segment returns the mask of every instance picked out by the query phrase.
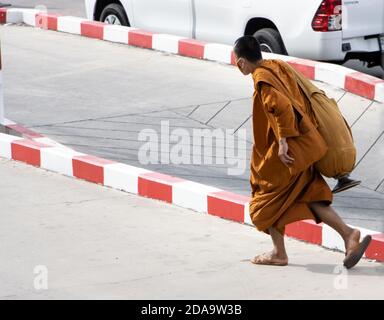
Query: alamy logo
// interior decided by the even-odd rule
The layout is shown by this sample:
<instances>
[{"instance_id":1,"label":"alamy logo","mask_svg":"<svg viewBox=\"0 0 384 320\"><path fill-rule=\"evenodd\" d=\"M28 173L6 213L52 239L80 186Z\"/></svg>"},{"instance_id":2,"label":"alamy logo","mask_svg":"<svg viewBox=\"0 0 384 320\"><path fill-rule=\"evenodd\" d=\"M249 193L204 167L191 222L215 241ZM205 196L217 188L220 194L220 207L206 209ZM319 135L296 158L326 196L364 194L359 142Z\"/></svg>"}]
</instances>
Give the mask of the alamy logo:
<instances>
[{"instance_id":1,"label":"alamy logo","mask_svg":"<svg viewBox=\"0 0 384 320\"><path fill-rule=\"evenodd\" d=\"M348 273L347 269L340 265L338 265L334 268L333 272L334 274L338 274L337 275L334 280L333 284L335 289L338 290L344 290L348 289Z\"/></svg>"},{"instance_id":2,"label":"alamy logo","mask_svg":"<svg viewBox=\"0 0 384 320\"><path fill-rule=\"evenodd\" d=\"M35 265L33 272L35 275L33 283L35 290L47 290L48 288L48 268L44 265L37 265L36 267Z\"/></svg>"},{"instance_id":3,"label":"alamy logo","mask_svg":"<svg viewBox=\"0 0 384 320\"><path fill-rule=\"evenodd\" d=\"M239 129L236 133L234 129L193 129L191 133L187 129L181 128L177 128L171 131L169 121L161 121L161 125L160 132L147 128L140 131L138 135L138 141L145 143L139 148L138 155L138 160L142 165L155 164L178 164L210 165L215 164L228 166L227 171L227 175L241 175L245 173L246 167L246 129Z\"/></svg>"}]
</instances>

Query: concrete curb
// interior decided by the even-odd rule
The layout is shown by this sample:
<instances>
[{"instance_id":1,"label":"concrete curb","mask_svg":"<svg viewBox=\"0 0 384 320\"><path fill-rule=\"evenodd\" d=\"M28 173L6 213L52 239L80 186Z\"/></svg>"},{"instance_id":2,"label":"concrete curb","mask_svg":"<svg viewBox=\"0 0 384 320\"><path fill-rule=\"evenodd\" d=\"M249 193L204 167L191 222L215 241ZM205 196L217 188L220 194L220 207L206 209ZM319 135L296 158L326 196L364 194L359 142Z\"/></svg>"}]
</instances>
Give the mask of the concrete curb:
<instances>
[{"instance_id":1,"label":"concrete curb","mask_svg":"<svg viewBox=\"0 0 384 320\"><path fill-rule=\"evenodd\" d=\"M77 152L11 121L6 120L4 124L6 133L15 134L20 137L0 133L0 156L6 158L20 161L55 172L154 199L160 200L200 212L251 225L249 210L249 197L235 194L213 187L143 169ZM228 64L235 64L231 46L207 43L164 34L156 34L126 27L114 26L75 17L52 15L29 9L0 9L0 23L25 23L35 27L81 35L93 38L132 45L202 59L216 61ZM384 81L340 66L284 56L267 54L266 58L277 58L285 60L308 77L314 80L325 82L370 99L384 102ZM333 249L344 250L344 246L338 234L326 225L317 224L310 220L305 220L288 225L285 232L288 236ZM367 234L373 235L373 240L364 257L384 262L384 234L366 229L360 228L363 237Z\"/></svg>"},{"instance_id":2,"label":"concrete curb","mask_svg":"<svg viewBox=\"0 0 384 320\"><path fill-rule=\"evenodd\" d=\"M228 45L204 42L166 34L159 34L128 27L108 25L98 22L76 17L51 14L32 9L14 9L0 8L0 24L11 23L24 23L31 26L49 30L64 32L102 40L161 51L178 55L235 65L232 47ZM366 98L380 102L384 102L384 80L347 68L337 65L292 57L265 53L264 57L268 59L281 59L286 61L310 79L324 82Z\"/></svg>"},{"instance_id":3,"label":"concrete curb","mask_svg":"<svg viewBox=\"0 0 384 320\"><path fill-rule=\"evenodd\" d=\"M226 219L246 224L253 226L249 212L249 197L232 193L213 187L175 177L81 153L55 142L19 125L11 124L5 126L6 130L11 130L22 136L16 136L0 133L0 157L20 161L28 164L71 177L77 178L134 194L174 204L181 207L193 210L199 213L214 215ZM342 239L334 230L323 224L317 224L311 220L305 220L286 225L286 232L287 236L332 249L344 251L344 245ZM366 258L384 262L384 234L375 231L353 226L360 230L362 236L370 234L373 239L365 254Z\"/></svg>"}]
</instances>

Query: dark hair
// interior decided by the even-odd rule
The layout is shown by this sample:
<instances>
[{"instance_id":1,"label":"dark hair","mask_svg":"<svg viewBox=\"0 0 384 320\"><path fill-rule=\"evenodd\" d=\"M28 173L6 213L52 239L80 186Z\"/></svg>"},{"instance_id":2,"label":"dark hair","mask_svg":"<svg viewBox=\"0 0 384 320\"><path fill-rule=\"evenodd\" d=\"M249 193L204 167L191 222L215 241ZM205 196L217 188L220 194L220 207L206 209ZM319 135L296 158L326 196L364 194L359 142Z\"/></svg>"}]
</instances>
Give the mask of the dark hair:
<instances>
[{"instance_id":1,"label":"dark hair","mask_svg":"<svg viewBox=\"0 0 384 320\"><path fill-rule=\"evenodd\" d=\"M237 57L240 58L245 58L249 61L252 62L256 62L262 59L262 55L259 42L258 41L255 37L248 35L241 37L235 41L234 51Z\"/></svg>"}]
</instances>

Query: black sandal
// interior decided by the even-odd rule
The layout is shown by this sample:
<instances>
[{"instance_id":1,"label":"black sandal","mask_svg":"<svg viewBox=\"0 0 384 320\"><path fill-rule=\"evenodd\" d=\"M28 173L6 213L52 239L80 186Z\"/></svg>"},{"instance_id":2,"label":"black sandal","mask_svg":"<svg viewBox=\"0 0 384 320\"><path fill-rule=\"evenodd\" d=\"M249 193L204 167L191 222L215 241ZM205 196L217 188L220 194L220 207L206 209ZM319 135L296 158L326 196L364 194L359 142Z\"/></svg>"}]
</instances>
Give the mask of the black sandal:
<instances>
[{"instance_id":1,"label":"black sandal","mask_svg":"<svg viewBox=\"0 0 384 320\"><path fill-rule=\"evenodd\" d=\"M354 180L350 179L347 175L347 177L343 177L339 179L338 178L338 182L332 191L332 193L334 193L335 194L346 190L361 184L361 181Z\"/></svg>"},{"instance_id":2,"label":"black sandal","mask_svg":"<svg viewBox=\"0 0 384 320\"><path fill-rule=\"evenodd\" d=\"M364 254L370 243L372 239L371 235L367 235L357 247L354 251L347 255L343 262L343 265L348 269L349 269L355 266L360 260Z\"/></svg>"}]
</instances>

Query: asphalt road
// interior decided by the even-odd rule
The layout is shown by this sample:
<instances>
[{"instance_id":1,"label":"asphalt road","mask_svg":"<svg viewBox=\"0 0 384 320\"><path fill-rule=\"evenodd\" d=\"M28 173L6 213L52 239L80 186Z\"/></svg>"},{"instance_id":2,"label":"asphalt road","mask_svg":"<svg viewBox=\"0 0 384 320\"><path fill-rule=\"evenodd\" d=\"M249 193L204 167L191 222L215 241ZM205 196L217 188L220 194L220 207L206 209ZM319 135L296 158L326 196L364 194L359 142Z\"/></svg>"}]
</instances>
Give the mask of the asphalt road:
<instances>
[{"instance_id":1,"label":"asphalt road","mask_svg":"<svg viewBox=\"0 0 384 320\"><path fill-rule=\"evenodd\" d=\"M3 3L8 3L15 7L33 8L38 5L43 5L47 7L48 11L61 13L63 14L76 16L85 17L85 13L84 0L19 0L2 0ZM370 75L384 79L384 72L381 67L369 68L365 67L363 63L357 60L350 60L343 65L347 67Z\"/></svg>"},{"instance_id":2,"label":"asphalt road","mask_svg":"<svg viewBox=\"0 0 384 320\"><path fill-rule=\"evenodd\" d=\"M6 4L10 4L14 7L30 8L34 8L37 6L43 6L47 7L48 11L54 13L58 13L75 16L85 17L85 11L84 0L1 0L0 2Z\"/></svg>"}]
</instances>

